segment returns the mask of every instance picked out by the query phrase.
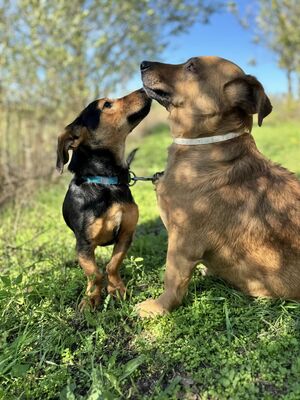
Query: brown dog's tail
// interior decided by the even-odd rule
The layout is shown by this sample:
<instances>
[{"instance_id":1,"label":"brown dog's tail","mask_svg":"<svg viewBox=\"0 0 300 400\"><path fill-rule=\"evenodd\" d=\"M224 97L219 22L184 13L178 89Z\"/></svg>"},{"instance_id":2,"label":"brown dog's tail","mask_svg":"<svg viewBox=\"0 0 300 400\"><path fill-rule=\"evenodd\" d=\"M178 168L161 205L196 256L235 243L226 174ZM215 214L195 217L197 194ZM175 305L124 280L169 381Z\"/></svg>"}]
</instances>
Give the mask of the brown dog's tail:
<instances>
[{"instance_id":1,"label":"brown dog's tail","mask_svg":"<svg viewBox=\"0 0 300 400\"><path fill-rule=\"evenodd\" d=\"M126 162L129 169L132 162L134 159L136 153L138 149L137 147L136 149L132 150L127 157Z\"/></svg>"}]
</instances>

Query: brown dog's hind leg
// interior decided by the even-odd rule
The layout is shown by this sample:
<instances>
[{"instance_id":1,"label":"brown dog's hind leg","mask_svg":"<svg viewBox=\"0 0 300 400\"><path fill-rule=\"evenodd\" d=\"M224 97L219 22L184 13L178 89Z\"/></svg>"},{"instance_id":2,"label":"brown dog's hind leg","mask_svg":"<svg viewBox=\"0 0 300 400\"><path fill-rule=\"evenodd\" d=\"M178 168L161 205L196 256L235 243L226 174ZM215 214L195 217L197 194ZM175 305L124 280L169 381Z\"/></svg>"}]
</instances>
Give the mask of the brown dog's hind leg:
<instances>
[{"instance_id":1,"label":"brown dog's hind leg","mask_svg":"<svg viewBox=\"0 0 300 400\"><path fill-rule=\"evenodd\" d=\"M103 279L103 274L99 270L95 260L94 249L92 246L91 248L82 250L83 249L78 248L77 255L78 253L78 260L80 265L83 269L88 281L86 292L86 297L81 302L78 309L82 312L85 307L90 306L94 309L99 305L100 301L101 292Z\"/></svg>"},{"instance_id":2,"label":"brown dog's hind leg","mask_svg":"<svg viewBox=\"0 0 300 400\"><path fill-rule=\"evenodd\" d=\"M119 269L126 255L132 241L136 226L138 218L138 207L134 204L128 204L125 209L122 220L120 230L118 236L117 241L114 247L111 259L106 268L108 281L107 289L108 293L112 294L117 291L123 296L126 290L123 282L121 278L119 273Z\"/></svg>"},{"instance_id":3,"label":"brown dog's hind leg","mask_svg":"<svg viewBox=\"0 0 300 400\"><path fill-rule=\"evenodd\" d=\"M137 311L141 317L151 317L164 314L172 310L180 305L187 290L189 282L192 276L193 271L199 260L192 259L186 254L183 247L179 246L175 236L171 235L169 237L167 260L164 282L164 292L156 299L149 299L137 305Z\"/></svg>"}]
</instances>

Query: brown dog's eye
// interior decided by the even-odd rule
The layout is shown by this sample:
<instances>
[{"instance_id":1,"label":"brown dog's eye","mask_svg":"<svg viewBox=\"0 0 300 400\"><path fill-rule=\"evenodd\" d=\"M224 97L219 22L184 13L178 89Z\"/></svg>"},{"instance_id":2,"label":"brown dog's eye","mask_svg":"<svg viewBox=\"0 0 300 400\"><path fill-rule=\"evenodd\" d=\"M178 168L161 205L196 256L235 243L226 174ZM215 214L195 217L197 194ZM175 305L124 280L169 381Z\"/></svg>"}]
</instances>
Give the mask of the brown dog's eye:
<instances>
[{"instance_id":1,"label":"brown dog's eye","mask_svg":"<svg viewBox=\"0 0 300 400\"><path fill-rule=\"evenodd\" d=\"M112 103L108 101L106 101L103 106L103 108L111 108L112 107Z\"/></svg>"}]
</instances>

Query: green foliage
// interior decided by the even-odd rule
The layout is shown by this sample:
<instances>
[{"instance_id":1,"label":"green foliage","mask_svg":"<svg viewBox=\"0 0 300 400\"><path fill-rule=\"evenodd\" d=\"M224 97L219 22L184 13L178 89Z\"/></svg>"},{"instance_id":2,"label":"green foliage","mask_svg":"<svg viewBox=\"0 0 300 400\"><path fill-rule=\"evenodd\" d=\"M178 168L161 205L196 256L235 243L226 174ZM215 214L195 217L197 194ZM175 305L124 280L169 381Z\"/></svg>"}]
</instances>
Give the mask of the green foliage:
<instances>
[{"instance_id":1,"label":"green foliage","mask_svg":"<svg viewBox=\"0 0 300 400\"><path fill-rule=\"evenodd\" d=\"M292 96L292 90L291 73L297 71L299 74L300 68L300 60L299 56L300 48L300 30L299 26L300 10L300 4L298 0L258 0L259 9L256 21L258 27L260 31L259 36L259 40L267 45L271 49L274 51L278 58L278 63L280 67L287 71L288 82L289 86L288 91L290 96Z\"/></svg>"},{"instance_id":2,"label":"green foliage","mask_svg":"<svg viewBox=\"0 0 300 400\"><path fill-rule=\"evenodd\" d=\"M44 108L56 116L61 115L70 107L81 108L90 99L104 95L119 83L124 83L139 66L140 61L146 56L158 55L166 45L168 36L177 34L187 29L195 22L206 22L222 1L192 0L161 0L157 1L147 0L92 0L54 1L20 0L9 2L0 0L0 36L4 38L2 46L3 59L1 65L5 74L1 77L2 95L6 101L19 102L26 102L26 109Z\"/></svg>"},{"instance_id":3,"label":"green foliage","mask_svg":"<svg viewBox=\"0 0 300 400\"><path fill-rule=\"evenodd\" d=\"M201 276L201 265L196 270L182 307L169 315L148 321L141 321L135 314L134 305L151 296L157 296L162 290L162 279L166 254L167 236L159 219L154 192L151 183L140 183L133 187L133 193L140 208L140 219L136 237L121 272L128 286L126 300L118 300L103 293L103 301L97 312L80 315L76 309L85 288L85 277L75 261L74 240L72 233L65 225L61 216L61 207L69 176L59 185L47 185L26 205L9 206L2 213L0 231L0 255L1 271L0 294L0 399L117 399L121 398L144 399L264 399L300 399L300 304L291 301L251 299L214 278ZM279 124L274 123L254 130L258 146L270 157L300 174L297 152L300 144L298 123ZM166 151L170 138L166 128L161 127L154 133L129 145L141 147L133 164L134 172L148 174L164 168ZM111 248L97 249L97 262L102 269L110 256Z\"/></svg>"},{"instance_id":4,"label":"green foliage","mask_svg":"<svg viewBox=\"0 0 300 400\"><path fill-rule=\"evenodd\" d=\"M22 182L26 188L35 186L39 178L50 180L54 171L53 149L58 135L66 124L80 112L88 103L96 98L115 95L116 91L120 93L134 73L139 73L139 63L146 58L157 57L167 45L170 37L187 30L196 22L205 23L213 12L219 9L224 0L125 0L42 0L18 0L12 1L0 0L0 105L0 205L15 194L17 186Z\"/></svg>"},{"instance_id":5,"label":"green foliage","mask_svg":"<svg viewBox=\"0 0 300 400\"><path fill-rule=\"evenodd\" d=\"M288 86L288 100L290 103L295 92L293 87L295 74L298 79L298 101L300 98L300 60L299 56L300 46L300 30L299 26L300 10L300 4L298 0L256 0L244 8L244 14L238 7L239 2L235 1L228 3L229 10L237 17L242 26L247 29L251 29L253 33L253 42L257 44L263 44L275 53L279 67L286 71ZM249 65L256 66L256 59L250 58Z\"/></svg>"}]
</instances>

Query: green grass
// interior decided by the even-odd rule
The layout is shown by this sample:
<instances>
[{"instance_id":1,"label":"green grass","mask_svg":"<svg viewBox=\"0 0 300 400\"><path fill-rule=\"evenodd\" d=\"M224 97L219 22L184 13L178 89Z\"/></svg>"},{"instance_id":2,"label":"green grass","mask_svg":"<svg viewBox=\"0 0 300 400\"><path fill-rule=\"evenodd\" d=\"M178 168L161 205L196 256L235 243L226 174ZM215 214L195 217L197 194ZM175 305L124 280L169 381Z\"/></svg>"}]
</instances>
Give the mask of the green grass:
<instances>
[{"instance_id":1,"label":"green grass","mask_svg":"<svg viewBox=\"0 0 300 400\"><path fill-rule=\"evenodd\" d=\"M140 219L135 240L121 270L128 286L127 299L120 301L103 294L103 303L97 312L80 315L76 309L85 288L86 280L75 260L73 233L64 225L60 210L69 176L58 185L47 185L28 202L9 206L2 213L0 231L1 244L0 251L1 274L0 293L1 308L0 345L0 397L6 400L15 399L213 399L300 399L300 305L295 302L251 299L216 279L202 277L199 268L195 273L182 307L169 315L148 321L138 319L134 310L135 304L147 298L161 293L167 241L167 236L158 217L156 202L151 183L139 183L132 189L140 210ZM300 175L299 153L300 145L299 125L294 122L254 129L257 143L266 155L288 167ZM141 146L133 166L136 173L147 174L163 169L170 137L166 128L161 127L155 133L135 143L131 143L129 147ZM104 268L112 249L97 249L97 259L100 267Z\"/></svg>"}]
</instances>

